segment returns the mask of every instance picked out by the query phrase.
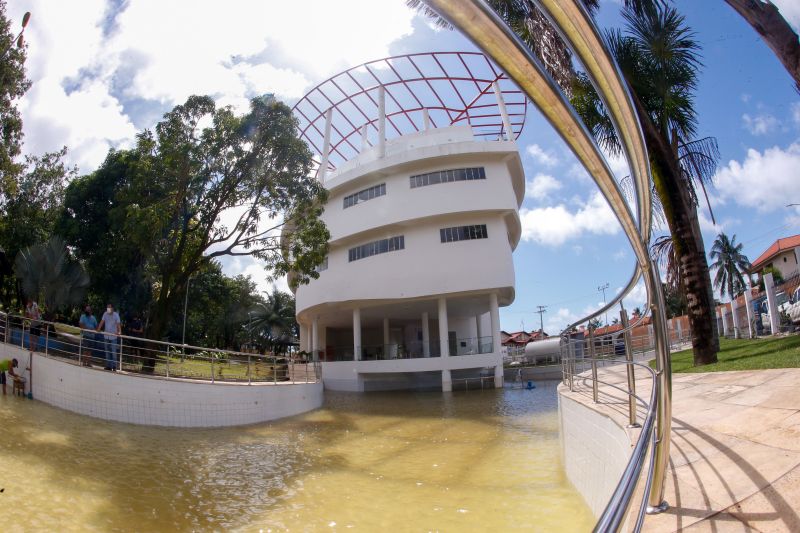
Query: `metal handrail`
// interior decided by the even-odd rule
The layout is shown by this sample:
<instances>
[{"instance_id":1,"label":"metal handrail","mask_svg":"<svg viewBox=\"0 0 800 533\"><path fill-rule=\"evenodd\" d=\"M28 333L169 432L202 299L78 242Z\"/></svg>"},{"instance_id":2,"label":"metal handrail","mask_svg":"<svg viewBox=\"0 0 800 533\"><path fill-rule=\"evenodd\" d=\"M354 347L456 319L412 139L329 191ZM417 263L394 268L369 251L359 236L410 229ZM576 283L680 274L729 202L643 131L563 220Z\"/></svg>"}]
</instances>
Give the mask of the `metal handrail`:
<instances>
[{"instance_id":1,"label":"metal handrail","mask_svg":"<svg viewBox=\"0 0 800 533\"><path fill-rule=\"evenodd\" d=\"M307 383L319 381L318 362L301 360L292 356L265 355L167 342L122 334L118 335L46 320L32 320L28 317L0 312L0 342L19 344L24 350L26 337L31 348L31 322L37 322L42 332L36 347L36 352L47 357L88 367L102 361L106 369L119 370L132 374L176 380L201 380L213 383L265 383L272 382ZM155 368L160 362L163 367L162 373L155 372ZM149 371L144 370L147 362L152 365Z\"/></svg>"},{"instance_id":2,"label":"metal handrail","mask_svg":"<svg viewBox=\"0 0 800 533\"><path fill-rule=\"evenodd\" d=\"M647 512L660 512L669 507L663 499L669 453L671 422L671 365L664 304L658 268L650 258L648 248L652 223L652 203L647 152L633 101L619 70L588 13L577 0L535 0L585 66L595 88L607 107L613 123L622 141L623 150L633 174L639 219L637 224L608 164L593 137L540 61L484 0L425 0L428 5L459 29L508 73L539 109L590 174L614 213L631 245L637 261L636 271L623 294L629 292L639 271L644 274L648 296L648 307L652 310L656 355L656 379L658 383L655 447L652 474L648 479L655 484L649 495ZM630 500L618 503L626 513ZM603 307L611 307L621 300L619 296ZM641 463L643 458L633 457L632 461Z\"/></svg>"}]
</instances>

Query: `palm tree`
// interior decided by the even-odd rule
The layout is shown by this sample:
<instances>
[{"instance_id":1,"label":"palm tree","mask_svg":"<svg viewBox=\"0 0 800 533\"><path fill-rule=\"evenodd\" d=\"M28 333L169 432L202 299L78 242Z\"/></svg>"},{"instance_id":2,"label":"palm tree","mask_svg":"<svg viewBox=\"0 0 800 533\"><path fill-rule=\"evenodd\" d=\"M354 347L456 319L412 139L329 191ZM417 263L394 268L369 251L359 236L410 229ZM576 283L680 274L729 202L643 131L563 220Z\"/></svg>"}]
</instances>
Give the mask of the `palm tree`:
<instances>
[{"instance_id":1,"label":"palm tree","mask_svg":"<svg viewBox=\"0 0 800 533\"><path fill-rule=\"evenodd\" d=\"M717 270L713 285L719 289L721 298L727 293L731 301L746 288L743 274L749 270L751 265L748 259L742 252L743 243L736 243L736 234L730 239L724 233L720 233L714 242L710 255L711 259L716 260L710 266Z\"/></svg>"},{"instance_id":2,"label":"palm tree","mask_svg":"<svg viewBox=\"0 0 800 533\"><path fill-rule=\"evenodd\" d=\"M31 246L20 251L14 263L14 271L21 284L22 292L28 297L35 299L44 304L46 309L51 312L67 307L80 304L85 296L90 280L88 275L79 263L72 260L64 242L60 237L53 237L46 242Z\"/></svg>"},{"instance_id":3,"label":"palm tree","mask_svg":"<svg viewBox=\"0 0 800 533\"><path fill-rule=\"evenodd\" d=\"M284 347L291 343L293 338L297 336L298 328L295 318L295 304L294 299L290 294L281 292L276 287L267 297L266 303L255 305L248 313L250 333L260 342L273 349Z\"/></svg>"}]
</instances>

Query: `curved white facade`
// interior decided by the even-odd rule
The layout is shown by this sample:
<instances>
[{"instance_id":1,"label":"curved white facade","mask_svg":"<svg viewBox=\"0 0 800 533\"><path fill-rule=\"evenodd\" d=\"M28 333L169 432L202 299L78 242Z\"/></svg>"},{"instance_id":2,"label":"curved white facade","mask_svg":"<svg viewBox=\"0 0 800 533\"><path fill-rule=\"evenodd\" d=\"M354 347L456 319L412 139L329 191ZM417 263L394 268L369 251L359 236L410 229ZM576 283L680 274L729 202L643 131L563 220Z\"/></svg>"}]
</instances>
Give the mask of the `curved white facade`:
<instances>
[{"instance_id":1,"label":"curved white facade","mask_svg":"<svg viewBox=\"0 0 800 533\"><path fill-rule=\"evenodd\" d=\"M512 253L520 238L519 207L524 196L524 174L515 142L477 140L469 126L451 126L405 135L363 152L323 178L330 195L323 217L331 234L329 255L318 279L296 289L297 315L301 328L301 348L318 354L323 363L323 380L327 388L358 390L428 386L441 380L442 390L450 390L453 382L489 375L496 386L502 384L498 307L510 304L514 298L514 273Z\"/></svg>"}]
</instances>

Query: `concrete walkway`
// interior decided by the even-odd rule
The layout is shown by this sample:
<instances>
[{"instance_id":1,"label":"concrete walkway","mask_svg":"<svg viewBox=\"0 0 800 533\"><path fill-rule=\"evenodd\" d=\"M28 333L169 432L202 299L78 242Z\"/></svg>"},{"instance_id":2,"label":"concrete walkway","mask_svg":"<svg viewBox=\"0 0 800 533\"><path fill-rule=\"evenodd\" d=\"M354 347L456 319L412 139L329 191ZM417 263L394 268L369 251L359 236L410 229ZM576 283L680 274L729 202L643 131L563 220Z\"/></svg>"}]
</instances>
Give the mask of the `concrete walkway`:
<instances>
[{"instance_id":1,"label":"concrete walkway","mask_svg":"<svg viewBox=\"0 0 800 533\"><path fill-rule=\"evenodd\" d=\"M696 532L721 531L800 532L800 369L769 370L686 374L673 374L673 412L672 441L665 499L672 506L666 513L646 517L643 530L661 532L684 531ZM601 386L600 404L592 404L591 381L582 379L574 392L561 392L611 417L623 427L628 421L627 398L610 386ZM624 366L602 368L600 380L621 385L626 382ZM640 368L637 372L637 394L649 399L650 379L647 371ZM632 440L639 436L628 430Z\"/></svg>"}]
</instances>

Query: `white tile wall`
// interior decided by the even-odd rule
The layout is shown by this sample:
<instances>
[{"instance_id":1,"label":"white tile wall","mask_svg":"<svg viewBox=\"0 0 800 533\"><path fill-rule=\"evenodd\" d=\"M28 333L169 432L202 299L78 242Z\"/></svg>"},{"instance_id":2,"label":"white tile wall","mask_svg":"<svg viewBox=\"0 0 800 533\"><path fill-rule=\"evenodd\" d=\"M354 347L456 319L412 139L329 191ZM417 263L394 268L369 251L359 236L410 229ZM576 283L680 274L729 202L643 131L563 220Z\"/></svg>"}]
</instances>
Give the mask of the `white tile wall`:
<instances>
[{"instance_id":1,"label":"white tile wall","mask_svg":"<svg viewBox=\"0 0 800 533\"><path fill-rule=\"evenodd\" d=\"M563 456L567 477L580 493L596 517L599 517L609 500L629 460L632 450L630 439L625 429L610 418L559 393L559 407Z\"/></svg>"},{"instance_id":2,"label":"white tile wall","mask_svg":"<svg viewBox=\"0 0 800 533\"><path fill-rule=\"evenodd\" d=\"M33 360L33 396L37 400L75 412L99 418L138 424L189 427L207 427L252 424L294 415L318 408L322 405L323 391L322 383L233 384L186 382L115 373L82 367L36 354ZM7 345L0 345L0 359L18 358L21 367L27 366L29 352Z\"/></svg>"}]
</instances>

